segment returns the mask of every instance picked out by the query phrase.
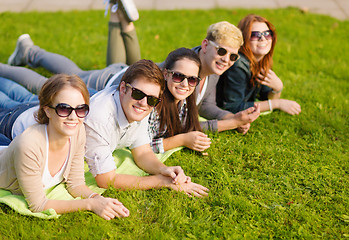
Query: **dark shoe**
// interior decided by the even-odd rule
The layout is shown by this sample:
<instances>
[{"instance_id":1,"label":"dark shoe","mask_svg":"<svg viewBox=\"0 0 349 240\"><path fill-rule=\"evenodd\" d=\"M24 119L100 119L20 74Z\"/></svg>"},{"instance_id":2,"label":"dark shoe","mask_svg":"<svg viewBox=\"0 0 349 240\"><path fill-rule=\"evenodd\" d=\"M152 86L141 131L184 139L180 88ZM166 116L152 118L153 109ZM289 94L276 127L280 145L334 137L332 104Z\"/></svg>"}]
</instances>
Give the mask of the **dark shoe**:
<instances>
[{"instance_id":1,"label":"dark shoe","mask_svg":"<svg viewBox=\"0 0 349 240\"><path fill-rule=\"evenodd\" d=\"M11 55L8 60L8 64L10 65L17 66L25 65L26 63L26 58L30 47L34 46L34 44L29 35L30 34L23 34L18 38L15 50L14 51Z\"/></svg>"}]
</instances>

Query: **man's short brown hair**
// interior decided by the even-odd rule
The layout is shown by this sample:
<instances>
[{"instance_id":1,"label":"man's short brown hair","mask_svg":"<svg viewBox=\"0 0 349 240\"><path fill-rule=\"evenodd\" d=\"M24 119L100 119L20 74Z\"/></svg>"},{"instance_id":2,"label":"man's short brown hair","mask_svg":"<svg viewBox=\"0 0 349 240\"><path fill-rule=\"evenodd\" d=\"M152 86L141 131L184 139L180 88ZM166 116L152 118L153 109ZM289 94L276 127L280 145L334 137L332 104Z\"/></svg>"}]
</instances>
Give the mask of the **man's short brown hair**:
<instances>
[{"instance_id":1,"label":"man's short brown hair","mask_svg":"<svg viewBox=\"0 0 349 240\"><path fill-rule=\"evenodd\" d=\"M121 82L132 84L133 81L141 78L153 83L154 83L160 86L160 95L162 94L164 87L164 76L161 70L160 69L153 61L149 60L142 59L129 66L129 67L126 71L121 80Z\"/></svg>"}]
</instances>

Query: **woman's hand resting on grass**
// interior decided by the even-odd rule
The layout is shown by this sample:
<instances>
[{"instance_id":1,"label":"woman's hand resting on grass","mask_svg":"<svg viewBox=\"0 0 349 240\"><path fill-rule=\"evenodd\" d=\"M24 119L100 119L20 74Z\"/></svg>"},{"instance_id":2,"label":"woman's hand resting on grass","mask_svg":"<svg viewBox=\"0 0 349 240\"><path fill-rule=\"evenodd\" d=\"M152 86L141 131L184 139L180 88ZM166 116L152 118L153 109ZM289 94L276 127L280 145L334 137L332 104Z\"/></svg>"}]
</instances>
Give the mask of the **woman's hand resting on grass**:
<instances>
[{"instance_id":1,"label":"woman's hand resting on grass","mask_svg":"<svg viewBox=\"0 0 349 240\"><path fill-rule=\"evenodd\" d=\"M203 151L209 148L211 143L211 139L205 134L199 131L193 131L183 134L184 136L184 146L193 150L198 151Z\"/></svg>"}]
</instances>

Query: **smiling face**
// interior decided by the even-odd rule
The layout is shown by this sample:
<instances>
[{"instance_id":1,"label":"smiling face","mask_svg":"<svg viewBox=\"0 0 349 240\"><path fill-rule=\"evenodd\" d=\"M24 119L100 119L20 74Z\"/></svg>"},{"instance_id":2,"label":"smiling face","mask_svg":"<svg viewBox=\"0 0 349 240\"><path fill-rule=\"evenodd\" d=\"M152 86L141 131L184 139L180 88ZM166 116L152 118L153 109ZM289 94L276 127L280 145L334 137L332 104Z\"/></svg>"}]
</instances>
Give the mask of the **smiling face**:
<instances>
[{"instance_id":1,"label":"smiling face","mask_svg":"<svg viewBox=\"0 0 349 240\"><path fill-rule=\"evenodd\" d=\"M140 100L136 100L131 97L132 92L132 88L126 86L124 81L120 83L120 99L122 108L127 119L129 123L136 121L141 121L152 111L153 107L149 106L147 102L147 98L145 97ZM160 86L156 83L148 81L142 78L138 78L133 81L131 85L135 88L141 91L147 95L152 96L159 97L160 93Z\"/></svg>"},{"instance_id":2,"label":"smiling face","mask_svg":"<svg viewBox=\"0 0 349 240\"><path fill-rule=\"evenodd\" d=\"M58 116L54 109L48 107L50 106L45 106L44 110L49 120L48 127L48 131L51 136L55 136L66 137L72 136L76 134L83 123L84 118L78 118L74 110L68 117L62 117ZM77 89L70 86L66 86L58 92L52 102L51 106L56 108L57 104L64 103L69 105L74 108L83 104L85 104L84 98L81 92Z\"/></svg>"},{"instance_id":3,"label":"smiling face","mask_svg":"<svg viewBox=\"0 0 349 240\"><path fill-rule=\"evenodd\" d=\"M195 90L195 86L190 86L187 79L184 79L181 83L177 83L173 81L173 74L166 71L165 75L166 83L167 83L167 87L173 96L176 104L190 96L194 91ZM199 66L193 61L186 58L183 58L183 59L176 61L172 69L169 69L172 71L183 74L189 77L194 76L194 77L198 77L199 71Z\"/></svg>"},{"instance_id":4,"label":"smiling face","mask_svg":"<svg viewBox=\"0 0 349 240\"><path fill-rule=\"evenodd\" d=\"M258 40L250 41L249 40L250 47L253 54L257 60L258 61L259 61L267 54L268 54L271 49L272 43L272 39L268 40L263 36ZM251 32L256 31L263 32L269 30L269 29L266 23L262 22L255 22L252 24L251 31Z\"/></svg>"},{"instance_id":5,"label":"smiling face","mask_svg":"<svg viewBox=\"0 0 349 240\"><path fill-rule=\"evenodd\" d=\"M221 56L217 53L217 51L216 47L209 43L209 40L205 39L204 39L202 43L202 48L200 52L200 59L203 65L202 70L205 74L206 75L214 74L221 75L229 68L233 65L234 61L230 61L230 55L231 53L238 54L238 52L239 48L233 48L226 45L215 42L216 45L227 50L227 52L225 55ZM206 76L202 76L200 77L204 77Z\"/></svg>"}]
</instances>

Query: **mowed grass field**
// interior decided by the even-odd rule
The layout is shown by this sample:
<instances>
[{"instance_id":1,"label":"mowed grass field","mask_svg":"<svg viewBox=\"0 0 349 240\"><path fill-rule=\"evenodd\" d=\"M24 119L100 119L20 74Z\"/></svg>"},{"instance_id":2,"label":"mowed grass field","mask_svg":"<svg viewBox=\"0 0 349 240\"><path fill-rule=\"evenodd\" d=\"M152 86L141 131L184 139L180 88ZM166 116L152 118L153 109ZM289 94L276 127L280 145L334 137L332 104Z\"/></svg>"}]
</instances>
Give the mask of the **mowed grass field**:
<instances>
[{"instance_id":1,"label":"mowed grass field","mask_svg":"<svg viewBox=\"0 0 349 240\"><path fill-rule=\"evenodd\" d=\"M106 221L91 212L81 212L66 214L55 220L45 220L20 215L5 205L0 205L0 239L7 239L260 239L339 239L349 237L349 162L348 145L349 129L348 125L349 105L348 99L349 87L349 22L321 15L305 14L294 8L287 9L261 10L232 9L163 11L140 11L141 18L136 24L143 57L158 62L163 61L169 52L179 47L193 47L199 45L204 37L208 26L215 22L225 20L237 25L238 21L250 12L264 16L274 24L277 30L278 38L274 56L274 70L284 82L283 98L295 100L303 107L299 116L291 116L279 111L260 117L252 124L249 132L245 136L233 131L210 135L213 142L206 157L186 149L175 153L165 163L169 165L180 165L192 179L210 189L209 197L204 199L190 198L183 194L166 189L145 191L120 191L110 188L103 195L118 198L131 212L129 218ZM0 62L5 63L14 49L18 36L29 32L35 44L49 51L65 55L87 70L105 68L108 18L103 18L103 11L74 11L51 13L0 13ZM35 70L48 77L52 74L42 69Z\"/></svg>"}]
</instances>

